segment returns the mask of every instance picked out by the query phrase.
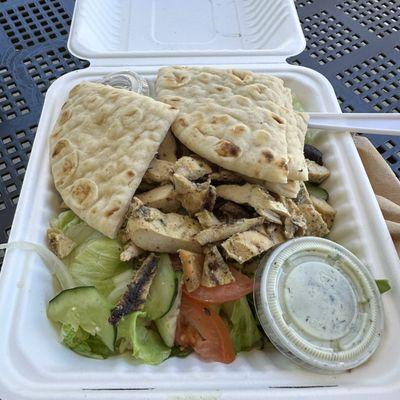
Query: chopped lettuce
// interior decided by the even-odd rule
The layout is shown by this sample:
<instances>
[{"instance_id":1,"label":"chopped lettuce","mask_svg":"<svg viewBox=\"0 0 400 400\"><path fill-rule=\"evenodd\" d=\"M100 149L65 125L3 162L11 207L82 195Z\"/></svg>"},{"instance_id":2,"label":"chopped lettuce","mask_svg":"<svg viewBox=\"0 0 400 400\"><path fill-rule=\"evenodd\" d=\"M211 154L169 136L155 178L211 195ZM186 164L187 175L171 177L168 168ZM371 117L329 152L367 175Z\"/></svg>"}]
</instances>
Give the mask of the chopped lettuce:
<instances>
[{"instance_id":1,"label":"chopped lettuce","mask_svg":"<svg viewBox=\"0 0 400 400\"><path fill-rule=\"evenodd\" d=\"M159 364L169 357L171 352L171 349L165 345L161 337L152 323L148 320L145 312L137 311L125 317L119 322L117 332L117 347L120 353L121 352L131 349L134 357L147 364L155 365Z\"/></svg>"},{"instance_id":2,"label":"chopped lettuce","mask_svg":"<svg viewBox=\"0 0 400 400\"><path fill-rule=\"evenodd\" d=\"M170 356L171 349L165 345L159 333L151 326L149 326L149 322L146 317L146 313L142 312L133 312L130 328L131 338L134 357L148 364L156 365L159 364Z\"/></svg>"},{"instance_id":3,"label":"chopped lettuce","mask_svg":"<svg viewBox=\"0 0 400 400\"><path fill-rule=\"evenodd\" d=\"M101 234L92 228L83 221L70 210L62 212L56 218L52 219L50 225L54 228L61 230L68 238L72 240L78 245L82 244L86 241L91 237L101 236Z\"/></svg>"},{"instance_id":4,"label":"chopped lettuce","mask_svg":"<svg viewBox=\"0 0 400 400\"><path fill-rule=\"evenodd\" d=\"M292 94L292 102L293 108L295 111L299 111L301 112L305 111L304 107L302 103L298 97L296 95Z\"/></svg>"},{"instance_id":5,"label":"chopped lettuce","mask_svg":"<svg viewBox=\"0 0 400 400\"><path fill-rule=\"evenodd\" d=\"M115 287L112 278L132 268L126 263L119 260L121 249L119 243L115 240L110 239L103 236L88 240L82 244L74 251L74 255L70 261L70 272L74 279L79 285L94 286L98 289L100 293L107 297Z\"/></svg>"},{"instance_id":6,"label":"chopped lettuce","mask_svg":"<svg viewBox=\"0 0 400 400\"><path fill-rule=\"evenodd\" d=\"M61 335L63 343L78 353L93 357L97 356L103 358L112 354L114 350L115 334L115 328L110 324L108 320L110 313L110 305L106 299L92 286L86 286L84 287L77 287L63 291L53 298L49 303L47 310L47 314L50 320L61 324Z\"/></svg>"},{"instance_id":7,"label":"chopped lettuce","mask_svg":"<svg viewBox=\"0 0 400 400\"><path fill-rule=\"evenodd\" d=\"M117 351L122 354L123 353L128 350L132 350L132 344L130 332L131 314L126 316L125 317L124 315L118 323L117 330L117 336L115 344L116 346Z\"/></svg>"},{"instance_id":8,"label":"chopped lettuce","mask_svg":"<svg viewBox=\"0 0 400 400\"><path fill-rule=\"evenodd\" d=\"M296 111L302 112L306 111L302 103L298 97L296 95L292 94L292 99L293 109ZM316 135L316 131L311 129L312 130L308 129L305 136L305 143L310 144L312 144L314 140Z\"/></svg>"},{"instance_id":9,"label":"chopped lettuce","mask_svg":"<svg viewBox=\"0 0 400 400\"><path fill-rule=\"evenodd\" d=\"M76 285L95 286L103 296L108 296L118 286L125 288L129 281L128 272L126 283L122 282L115 283L113 278L127 271L132 270L128 263L120 261L121 248L119 242L108 238L90 227L70 210L61 213L51 221L51 226L60 230L70 239L79 245L62 261L69 267L69 271Z\"/></svg>"},{"instance_id":10,"label":"chopped lettuce","mask_svg":"<svg viewBox=\"0 0 400 400\"><path fill-rule=\"evenodd\" d=\"M230 323L230 334L235 352L247 351L261 344L261 335L248 303L246 297L241 298L241 299L223 304L223 310L229 319Z\"/></svg>"},{"instance_id":11,"label":"chopped lettuce","mask_svg":"<svg viewBox=\"0 0 400 400\"><path fill-rule=\"evenodd\" d=\"M91 358L104 359L114 354L102 341L97 335L92 335L79 327L76 331L72 325L67 324L63 324L61 329L61 333L62 341L65 345L75 352L84 356L91 357Z\"/></svg>"}]
</instances>

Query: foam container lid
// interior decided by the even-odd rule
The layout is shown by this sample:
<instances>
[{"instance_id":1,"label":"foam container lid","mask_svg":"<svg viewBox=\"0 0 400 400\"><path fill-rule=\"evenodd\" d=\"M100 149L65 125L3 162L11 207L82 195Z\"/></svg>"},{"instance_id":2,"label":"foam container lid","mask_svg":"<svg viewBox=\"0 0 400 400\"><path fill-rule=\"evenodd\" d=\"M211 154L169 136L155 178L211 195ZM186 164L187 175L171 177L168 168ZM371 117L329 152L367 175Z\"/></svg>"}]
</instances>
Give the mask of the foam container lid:
<instances>
[{"instance_id":1,"label":"foam container lid","mask_svg":"<svg viewBox=\"0 0 400 400\"><path fill-rule=\"evenodd\" d=\"M324 153L324 160L332 175L323 185L330 192L330 202L337 210L336 223L329 237L349 249L367 265L375 277L389 279L393 290L383 297L386 325L380 347L369 361L351 372L338 375L320 375L297 367L267 342L264 349L241 353L231 365L200 361L195 354L183 359L172 358L158 366L145 365L122 355L99 361L79 356L58 343L58 333L46 317L46 305L55 294L52 278L37 255L21 250L7 251L0 276L0 310L2 329L0 336L0 398L10 400L41 399L130 399L134 397L154 399L271 399L276 398L357 399L397 399L400 392L400 347L397 342L400 335L400 279L398 258L378 205L350 135L325 133L316 137L316 146ZM125 70L134 70L149 81L151 95L158 68L170 64L203 65L246 69L280 76L304 104L307 111L341 112L334 91L325 77L311 70L286 64L285 58L301 51L305 44L292 0L115 0L111 1L77 0L69 43L70 50L76 55L90 60L90 68L69 73L56 80L48 90L10 235L10 241L22 240L44 244L49 220L60 211L60 199L53 185L48 158L48 137L70 89L83 80L97 81L108 74Z\"/></svg>"},{"instance_id":2,"label":"foam container lid","mask_svg":"<svg viewBox=\"0 0 400 400\"><path fill-rule=\"evenodd\" d=\"M283 62L287 57L300 53L305 47L305 39L301 29L293 1L288 0L118 0L103 2L96 0L81 0L76 3L68 44L69 50L78 57L89 59L92 65L113 65L132 64L133 59L135 65L161 65L177 63L186 63L190 60L199 60L203 63L226 63L228 58L238 63L261 62Z\"/></svg>"}]
</instances>

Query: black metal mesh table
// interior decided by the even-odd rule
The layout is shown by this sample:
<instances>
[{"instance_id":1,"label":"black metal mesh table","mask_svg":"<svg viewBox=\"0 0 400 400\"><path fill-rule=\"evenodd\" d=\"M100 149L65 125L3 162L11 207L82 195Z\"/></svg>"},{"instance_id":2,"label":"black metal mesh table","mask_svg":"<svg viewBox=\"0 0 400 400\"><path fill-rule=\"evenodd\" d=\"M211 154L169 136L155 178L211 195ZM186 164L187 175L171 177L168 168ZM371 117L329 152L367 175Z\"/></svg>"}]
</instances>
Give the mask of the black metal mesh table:
<instances>
[{"instance_id":1,"label":"black metal mesh table","mask_svg":"<svg viewBox=\"0 0 400 400\"><path fill-rule=\"evenodd\" d=\"M66 45L74 4L74 0L0 0L0 217L0 242L7 241L42 107L45 93L50 84L60 76L70 71L88 66L88 62L76 58L69 54ZM296 4L307 41L307 48L303 53L290 59L291 63L310 67L324 74L331 82L334 87L344 112L400 112L400 0L298 0ZM400 140L392 137L369 137L400 178ZM0 253L0 267L3 258Z\"/></svg>"}]
</instances>

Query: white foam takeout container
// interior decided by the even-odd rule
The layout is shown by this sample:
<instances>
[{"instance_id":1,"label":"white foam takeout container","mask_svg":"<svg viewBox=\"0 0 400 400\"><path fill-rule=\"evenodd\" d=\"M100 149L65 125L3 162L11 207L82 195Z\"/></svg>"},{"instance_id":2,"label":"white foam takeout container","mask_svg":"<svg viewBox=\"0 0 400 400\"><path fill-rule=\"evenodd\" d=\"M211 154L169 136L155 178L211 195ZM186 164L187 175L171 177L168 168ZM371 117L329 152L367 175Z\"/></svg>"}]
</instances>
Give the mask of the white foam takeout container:
<instances>
[{"instance_id":1,"label":"white foam takeout container","mask_svg":"<svg viewBox=\"0 0 400 400\"><path fill-rule=\"evenodd\" d=\"M350 135L322 134L316 141L332 174L324 184L330 194L330 201L338 212L334 228L330 237L353 252L366 263L376 278L388 278L393 289L383 297L385 316L385 329L379 349L367 363L350 372L337 375L321 375L299 368L268 344L265 349L240 354L231 365L202 362L194 354L184 359L172 358L158 366L143 365L126 357L113 357L103 361L81 357L61 345L56 331L46 317L47 302L55 295L50 274L36 254L20 250L7 251L0 280L0 398L10 400L39 399L130 399L135 397L167 399L268 399L272 398L359 399L397 399L400 394L400 317L400 286L399 261L379 208ZM45 244L45 234L50 218L59 212L60 200L53 186L49 167L47 138L70 89L81 80L96 80L109 73L131 68L153 82L159 67L168 64L211 65L240 68L273 74L282 78L303 103L308 111L341 112L333 88L323 76L311 70L286 64L285 59L302 51L305 44L292 0L115 0L111 1L77 0L68 48L76 55L90 60L90 68L67 74L55 81L48 91L10 236L10 241L22 240Z\"/></svg>"}]
</instances>

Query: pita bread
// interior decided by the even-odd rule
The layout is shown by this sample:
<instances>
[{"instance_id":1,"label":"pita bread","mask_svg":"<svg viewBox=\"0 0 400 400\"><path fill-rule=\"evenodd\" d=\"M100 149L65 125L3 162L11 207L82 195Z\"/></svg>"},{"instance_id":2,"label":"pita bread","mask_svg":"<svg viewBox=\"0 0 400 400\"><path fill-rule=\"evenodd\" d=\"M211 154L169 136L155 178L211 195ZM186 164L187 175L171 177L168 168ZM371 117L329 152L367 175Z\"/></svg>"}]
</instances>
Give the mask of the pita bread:
<instances>
[{"instance_id":1,"label":"pita bread","mask_svg":"<svg viewBox=\"0 0 400 400\"><path fill-rule=\"evenodd\" d=\"M307 128L307 115L293 110L291 92L284 85L282 80L272 76L245 71L208 68L176 67L167 67L159 70L156 85L157 98L179 109L180 113L172 129L177 138L193 151L221 166L248 176L275 182L284 183L288 180L307 180L307 175L303 151L305 133ZM221 138L222 122L215 132L209 125L206 135L198 136L199 129L204 132L203 126L204 118L198 112L200 105L204 111L206 104L209 113L208 120L214 117L222 121L224 117L233 117L236 121L230 125ZM224 140L240 148L235 157L215 154L215 138ZM192 122L184 130L181 121ZM243 127L247 128L244 136L239 133ZM248 118L236 117L246 112ZM261 158L264 152L268 157ZM283 145L277 147L277 143Z\"/></svg>"},{"instance_id":2,"label":"pita bread","mask_svg":"<svg viewBox=\"0 0 400 400\"><path fill-rule=\"evenodd\" d=\"M144 174L157 151L177 113L172 107L149 98L126 90L91 82L82 82L72 89L57 121L53 132L50 137L50 162L55 185L67 206L92 227L110 238L115 238L134 194Z\"/></svg>"},{"instance_id":3,"label":"pita bread","mask_svg":"<svg viewBox=\"0 0 400 400\"><path fill-rule=\"evenodd\" d=\"M267 110L257 107L252 108L251 113L246 110L229 108L214 104L199 103L193 105L193 109L188 107L185 113L181 113L172 126L174 134L189 148L206 159L227 169L241 173L245 173L259 179L266 179L276 182L287 182L288 167L287 148L285 136L285 128L275 121L274 116ZM268 141L268 145L264 144Z\"/></svg>"}]
</instances>

